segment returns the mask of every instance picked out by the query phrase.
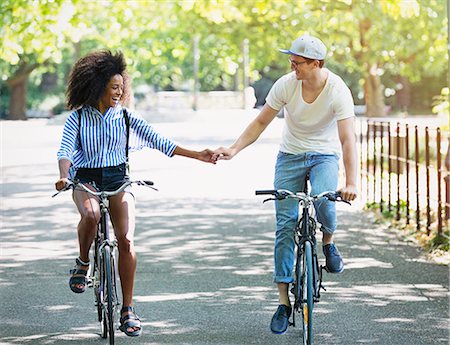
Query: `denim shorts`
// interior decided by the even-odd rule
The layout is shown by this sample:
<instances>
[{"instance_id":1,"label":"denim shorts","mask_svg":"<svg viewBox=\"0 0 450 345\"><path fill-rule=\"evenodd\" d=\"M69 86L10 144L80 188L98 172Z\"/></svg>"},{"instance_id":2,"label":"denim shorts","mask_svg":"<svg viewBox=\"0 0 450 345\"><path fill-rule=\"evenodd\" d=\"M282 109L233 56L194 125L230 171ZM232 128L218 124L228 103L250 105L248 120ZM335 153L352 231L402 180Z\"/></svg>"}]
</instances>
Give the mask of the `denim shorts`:
<instances>
[{"instance_id":1,"label":"denim shorts","mask_svg":"<svg viewBox=\"0 0 450 345\"><path fill-rule=\"evenodd\" d=\"M79 182L93 185L93 186L99 190L109 191L113 191L119 188L126 179L128 179L128 175L126 173L126 167L125 163L116 166L101 168L81 168L77 170L75 177ZM130 191L127 189L131 187L127 187L126 191Z\"/></svg>"}]
</instances>

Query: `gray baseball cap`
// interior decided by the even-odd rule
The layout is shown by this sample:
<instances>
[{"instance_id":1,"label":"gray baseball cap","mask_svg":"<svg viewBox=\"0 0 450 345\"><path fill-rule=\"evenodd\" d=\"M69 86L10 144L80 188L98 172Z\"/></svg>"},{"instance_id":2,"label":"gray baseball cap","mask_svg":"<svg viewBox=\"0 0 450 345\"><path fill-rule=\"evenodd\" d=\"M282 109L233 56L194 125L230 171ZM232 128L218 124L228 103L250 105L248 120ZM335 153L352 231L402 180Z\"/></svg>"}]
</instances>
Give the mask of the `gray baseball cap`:
<instances>
[{"instance_id":1,"label":"gray baseball cap","mask_svg":"<svg viewBox=\"0 0 450 345\"><path fill-rule=\"evenodd\" d=\"M300 56L311 59L324 60L326 56L327 49L323 42L319 39L315 37L307 35L303 35L296 39L292 44L289 50L279 49L280 52L287 54Z\"/></svg>"}]
</instances>

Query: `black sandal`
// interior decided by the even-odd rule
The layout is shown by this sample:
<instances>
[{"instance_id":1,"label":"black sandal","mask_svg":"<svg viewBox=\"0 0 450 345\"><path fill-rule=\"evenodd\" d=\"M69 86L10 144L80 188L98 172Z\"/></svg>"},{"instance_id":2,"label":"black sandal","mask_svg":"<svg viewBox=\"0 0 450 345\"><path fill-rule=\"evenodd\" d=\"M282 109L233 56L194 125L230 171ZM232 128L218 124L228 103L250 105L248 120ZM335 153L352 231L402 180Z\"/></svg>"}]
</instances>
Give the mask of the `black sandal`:
<instances>
[{"instance_id":1,"label":"black sandal","mask_svg":"<svg viewBox=\"0 0 450 345\"><path fill-rule=\"evenodd\" d=\"M89 266L89 260L87 263L82 261L79 257L76 260L76 265L74 269L70 270L70 274L72 275L69 280L69 285L71 290L75 293L83 293L86 289L87 283L88 285L88 280L87 276L88 270L79 269L76 267L81 266ZM80 285L80 284L84 286L81 288L79 288L75 285Z\"/></svg>"},{"instance_id":2,"label":"black sandal","mask_svg":"<svg viewBox=\"0 0 450 345\"><path fill-rule=\"evenodd\" d=\"M121 310L121 315L125 312L129 312L125 316L121 316L119 329L123 332L128 336L132 336L132 337L140 335L142 330L141 325L140 319L135 312L134 308L130 306L124 306ZM132 331L133 332L128 331L128 328L134 328L136 327L140 329L136 330Z\"/></svg>"}]
</instances>

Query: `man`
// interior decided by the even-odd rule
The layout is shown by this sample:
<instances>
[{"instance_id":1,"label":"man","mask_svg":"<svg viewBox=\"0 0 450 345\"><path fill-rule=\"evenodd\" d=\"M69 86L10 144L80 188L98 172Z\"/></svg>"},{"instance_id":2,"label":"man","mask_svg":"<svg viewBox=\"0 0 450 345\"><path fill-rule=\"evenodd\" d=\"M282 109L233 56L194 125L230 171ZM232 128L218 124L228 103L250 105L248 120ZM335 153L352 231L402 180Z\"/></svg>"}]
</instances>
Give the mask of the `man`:
<instances>
[{"instance_id":1,"label":"man","mask_svg":"<svg viewBox=\"0 0 450 345\"><path fill-rule=\"evenodd\" d=\"M222 147L216 150L217 158L228 160L234 157L237 153L257 140L282 107L285 109L285 123L275 169L274 188L279 189L286 189L297 192L302 190L306 176L309 172L312 190L312 194L337 189L339 161L342 154L345 171L345 185L340 189L343 199L349 201L354 200L357 195L357 154L354 130L354 105L350 90L339 76L323 67L327 50L322 41L317 38L305 35L300 37L293 42L289 50L280 50L280 52L289 55L289 61L292 71L278 79L267 96L265 105L259 114L229 148ZM292 310L288 294L289 284L293 282L292 274L294 258L294 236L293 229L298 217L298 203L294 200L276 201L276 236L274 254L275 267L274 278L279 294L279 306L271 321L271 329L273 333L282 334L286 332ZM333 233L336 228L336 213L334 203L326 200L315 204L318 220L321 224L323 249L326 260L326 267L329 272L340 273L344 268L343 260L333 241Z\"/></svg>"}]
</instances>

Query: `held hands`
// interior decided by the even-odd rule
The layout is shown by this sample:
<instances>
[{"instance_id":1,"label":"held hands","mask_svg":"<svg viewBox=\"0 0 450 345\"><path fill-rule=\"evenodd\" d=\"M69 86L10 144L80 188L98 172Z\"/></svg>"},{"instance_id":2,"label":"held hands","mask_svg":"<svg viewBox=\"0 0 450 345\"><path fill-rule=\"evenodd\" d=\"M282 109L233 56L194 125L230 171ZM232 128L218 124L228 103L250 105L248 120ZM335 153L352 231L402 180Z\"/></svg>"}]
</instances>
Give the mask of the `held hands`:
<instances>
[{"instance_id":1,"label":"held hands","mask_svg":"<svg viewBox=\"0 0 450 345\"><path fill-rule=\"evenodd\" d=\"M213 151L209 149L206 149L202 151L197 152L197 156L196 158L204 162L215 164L216 164L218 160L229 160L233 158L236 154L237 150L229 148L221 147Z\"/></svg>"},{"instance_id":2,"label":"held hands","mask_svg":"<svg viewBox=\"0 0 450 345\"><path fill-rule=\"evenodd\" d=\"M229 160L233 158L237 153L237 150L229 148L221 147L213 151L214 152L214 156L213 157L216 161L219 160Z\"/></svg>"},{"instance_id":3,"label":"held hands","mask_svg":"<svg viewBox=\"0 0 450 345\"><path fill-rule=\"evenodd\" d=\"M205 149L205 150L197 152L197 154L196 158L201 161L209 163L216 164L217 158L216 160L215 155L213 151L209 149Z\"/></svg>"}]
</instances>

